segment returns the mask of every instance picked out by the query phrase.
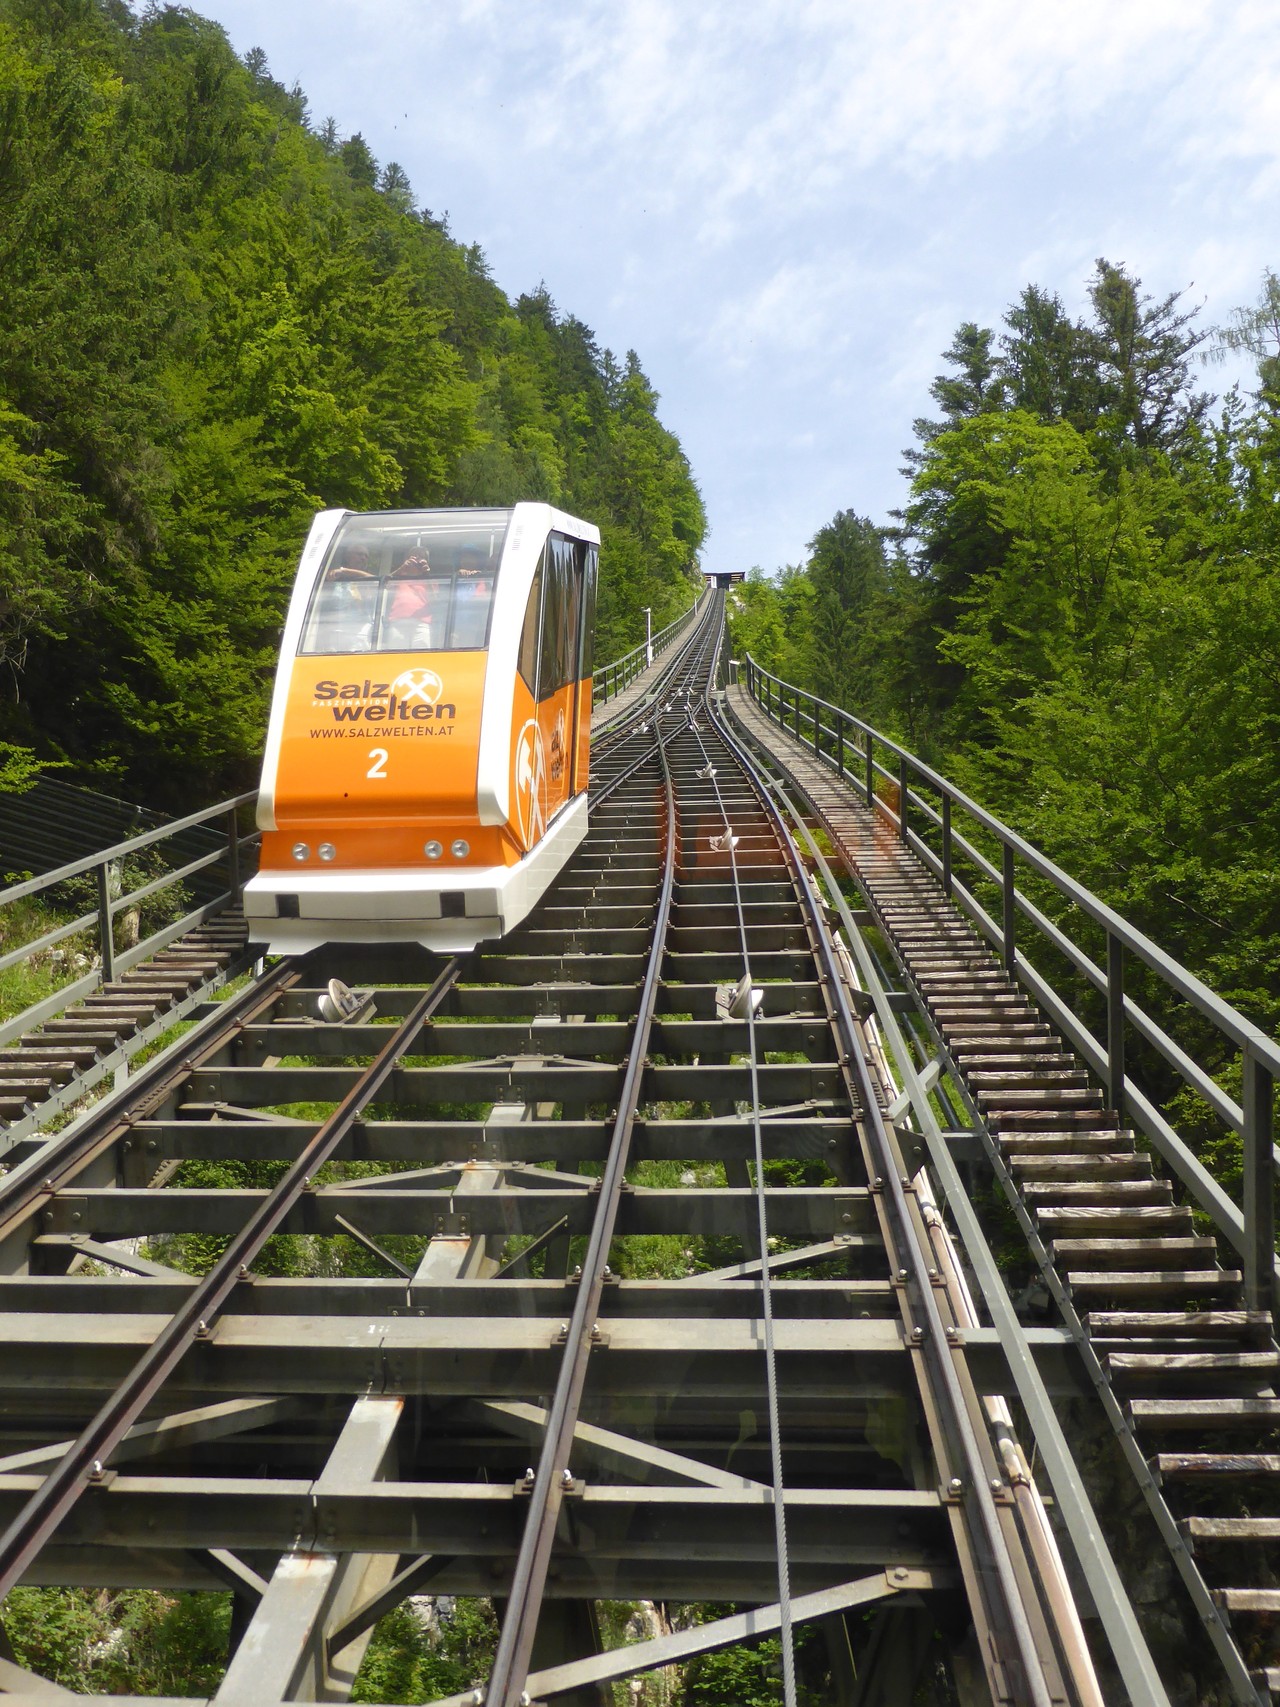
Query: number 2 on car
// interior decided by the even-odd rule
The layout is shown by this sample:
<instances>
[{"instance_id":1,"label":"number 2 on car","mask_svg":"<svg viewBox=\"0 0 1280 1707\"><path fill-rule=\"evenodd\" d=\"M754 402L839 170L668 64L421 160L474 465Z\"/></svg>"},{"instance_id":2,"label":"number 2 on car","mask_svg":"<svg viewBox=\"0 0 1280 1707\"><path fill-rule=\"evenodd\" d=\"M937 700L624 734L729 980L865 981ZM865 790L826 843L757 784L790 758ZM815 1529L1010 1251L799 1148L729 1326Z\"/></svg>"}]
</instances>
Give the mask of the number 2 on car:
<instances>
[{"instance_id":1,"label":"number 2 on car","mask_svg":"<svg viewBox=\"0 0 1280 1707\"><path fill-rule=\"evenodd\" d=\"M388 750L383 748L374 748L369 751L370 765L366 773L366 778L373 778L386 779L386 773L385 767L388 759Z\"/></svg>"}]
</instances>

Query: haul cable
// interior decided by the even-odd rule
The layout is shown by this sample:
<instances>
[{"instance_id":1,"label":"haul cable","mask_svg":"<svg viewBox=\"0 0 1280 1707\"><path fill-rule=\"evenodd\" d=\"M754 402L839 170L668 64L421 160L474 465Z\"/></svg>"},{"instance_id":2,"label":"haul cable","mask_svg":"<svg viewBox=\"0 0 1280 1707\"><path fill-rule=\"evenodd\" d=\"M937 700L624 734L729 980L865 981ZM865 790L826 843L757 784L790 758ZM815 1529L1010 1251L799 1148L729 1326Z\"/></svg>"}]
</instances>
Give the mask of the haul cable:
<instances>
[{"instance_id":1,"label":"haul cable","mask_svg":"<svg viewBox=\"0 0 1280 1707\"><path fill-rule=\"evenodd\" d=\"M0 1537L0 1599L14 1586L56 1528L87 1488L101 1480L110 1456L194 1343L207 1337L216 1320L267 1241L278 1230L321 1166L331 1157L360 1113L377 1095L457 981L468 957L453 956L369 1066L246 1222L217 1263L204 1276Z\"/></svg>"},{"instance_id":2,"label":"haul cable","mask_svg":"<svg viewBox=\"0 0 1280 1707\"><path fill-rule=\"evenodd\" d=\"M725 829L747 994L746 1017L755 1172L755 1193L761 1273L761 1289L775 1536L779 1597L779 1624L785 1707L794 1707L797 1701L787 1534L771 1274L770 1269L755 1014L744 905L736 857L735 840L720 787L703 739L694 725L694 732L713 786ZM710 719L709 683L704 683L703 702Z\"/></svg>"},{"instance_id":3,"label":"haul cable","mask_svg":"<svg viewBox=\"0 0 1280 1707\"><path fill-rule=\"evenodd\" d=\"M718 733L740 763L777 831L811 924L845 1054L881 1174L883 1199L889 1208L901 1259L910 1264L914 1299L923 1330L919 1345L939 1413L948 1419L947 1432L968 1474L960 1495L969 1533L982 1546L978 1581L984 1599L995 1614L993 1624L1012 1640L1012 1654L1003 1643L1000 1656L1013 1675L1018 1699L1039 1707L1052 1707L1052 1698L1000 1523L959 1378L947 1348L946 1332L928 1273L930 1262L915 1236L899 1166L888 1137L822 909L808 873L798 857L781 814L754 761L708 696L708 708Z\"/></svg>"}]
</instances>

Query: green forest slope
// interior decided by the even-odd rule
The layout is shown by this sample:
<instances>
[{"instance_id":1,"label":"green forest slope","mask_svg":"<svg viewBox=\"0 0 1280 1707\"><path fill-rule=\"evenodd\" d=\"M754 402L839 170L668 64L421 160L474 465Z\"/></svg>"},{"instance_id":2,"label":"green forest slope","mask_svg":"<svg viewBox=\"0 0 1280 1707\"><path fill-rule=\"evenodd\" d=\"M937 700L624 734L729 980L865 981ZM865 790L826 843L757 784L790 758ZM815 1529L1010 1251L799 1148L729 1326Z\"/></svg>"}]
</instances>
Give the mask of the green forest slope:
<instances>
[{"instance_id":1,"label":"green forest slope","mask_svg":"<svg viewBox=\"0 0 1280 1707\"><path fill-rule=\"evenodd\" d=\"M917 421L909 505L889 534L846 510L816 533L807 563L770 580L756 571L742 591L734 642L786 677L846 706L930 759L1272 1031L1280 1019L1280 291L1268 273L1261 302L1216 335L1179 298L1151 299L1123 269L1101 260L1090 284L1088 315L1073 321L1052 293L1029 286L996 330L962 325L931 390L939 418ZM1202 353L1231 347L1252 352L1258 363L1257 394L1213 400L1204 392Z\"/></svg>"},{"instance_id":2,"label":"green forest slope","mask_svg":"<svg viewBox=\"0 0 1280 1707\"><path fill-rule=\"evenodd\" d=\"M620 363L540 288L512 303L492 280L480 249L454 241L392 162L380 167L363 141L308 122L305 97L274 82L257 52L239 62L220 28L181 6L152 5L139 18L120 0L0 0L0 782L14 785L35 759L70 761L75 774L158 804L183 805L254 783L279 629L299 549L316 508L549 501L601 523L604 541L596 655L609 658L643 638L642 605L652 605L656 626L688 604L706 521L697 487L634 352Z\"/></svg>"}]
</instances>

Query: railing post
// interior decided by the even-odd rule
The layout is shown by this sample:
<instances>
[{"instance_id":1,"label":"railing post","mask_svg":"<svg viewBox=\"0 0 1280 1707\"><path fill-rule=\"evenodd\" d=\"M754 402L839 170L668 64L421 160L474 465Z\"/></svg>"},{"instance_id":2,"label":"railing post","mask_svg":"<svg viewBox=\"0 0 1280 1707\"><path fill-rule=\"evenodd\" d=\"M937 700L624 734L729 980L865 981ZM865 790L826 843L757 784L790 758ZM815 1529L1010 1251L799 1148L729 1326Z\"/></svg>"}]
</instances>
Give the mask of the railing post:
<instances>
[{"instance_id":1,"label":"railing post","mask_svg":"<svg viewBox=\"0 0 1280 1707\"><path fill-rule=\"evenodd\" d=\"M904 752L899 758L899 830L900 838L905 844L908 840L908 761Z\"/></svg>"},{"instance_id":2,"label":"railing post","mask_svg":"<svg viewBox=\"0 0 1280 1707\"><path fill-rule=\"evenodd\" d=\"M98 920L102 981L104 985L114 981L115 973L115 964L112 915L109 876L109 863L104 861L96 869L98 896Z\"/></svg>"},{"instance_id":3,"label":"railing post","mask_svg":"<svg viewBox=\"0 0 1280 1707\"><path fill-rule=\"evenodd\" d=\"M952 849L951 798L948 792L943 792L941 799L941 839L942 885L944 893L949 899L952 894Z\"/></svg>"},{"instance_id":4,"label":"railing post","mask_svg":"<svg viewBox=\"0 0 1280 1707\"><path fill-rule=\"evenodd\" d=\"M794 704L794 724L797 741L802 741L801 724L801 694L798 687L795 691Z\"/></svg>"},{"instance_id":5,"label":"railing post","mask_svg":"<svg viewBox=\"0 0 1280 1707\"><path fill-rule=\"evenodd\" d=\"M865 786L868 808L874 810L874 770L873 737L868 729L864 734L865 758Z\"/></svg>"},{"instance_id":6,"label":"railing post","mask_svg":"<svg viewBox=\"0 0 1280 1707\"><path fill-rule=\"evenodd\" d=\"M239 902L241 882L238 809L232 806L227 815L228 866L229 886L229 901L232 908Z\"/></svg>"},{"instance_id":7,"label":"railing post","mask_svg":"<svg viewBox=\"0 0 1280 1707\"><path fill-rule=\"evenodd\" d=\"M815 755L820 757L821 753L820 738L820 707L816 698L812 701L813 711L813 742Z\"/></svg>"},{"instance_id":8,"label":"railing post","mask_svg":"<svg viewBox=\"0 0 1280 1707\"><path fill-rule=\"evenodd\" d=\"M1255 1310L1272 1310L1274 1299L1275 1240L1273 1104L1273 1082L1269 1069L1245 1046L1242 1059L1243 1075L1244 1155L1243 1204L1245 1227L1244 1286L1246 1307Z\"/></svg>"},{"instance_id":9,"label":"railing post","mask_svg":"<svg viewBox=\"0 0 1280 1707\"><path fill-rule=\"evenodd\" d=\"M835 733L836 745L836 767L839 774L843 777L844 773L844 715L842 711L837 714Z\"/></svg>"},{"instance_id":10,"label":"railing post","mask_svg":"<svg viewBox=\"0 0 1280 1707\"><path fill-rule=\"evenodd\" d=\"M1014 893L1014 857L1012 848L1007 844L1002 844L1002 915L1003 937L1003 964L1010 973L1014 971L1016 959L1015 908Z\"/></svg>"},{"instance_id":11,"label":"railing post","mask_svg":"<svg viewBox=\"0 0 1280 1707\"><path fill-rule=\"evenodd\" d=\"M1107 1017L1108 1095L1110 1104L1123 1125L1125 1113L1124 948L1120 939L1109 931L1107 935Z\"/></svg>"}]
</instances>

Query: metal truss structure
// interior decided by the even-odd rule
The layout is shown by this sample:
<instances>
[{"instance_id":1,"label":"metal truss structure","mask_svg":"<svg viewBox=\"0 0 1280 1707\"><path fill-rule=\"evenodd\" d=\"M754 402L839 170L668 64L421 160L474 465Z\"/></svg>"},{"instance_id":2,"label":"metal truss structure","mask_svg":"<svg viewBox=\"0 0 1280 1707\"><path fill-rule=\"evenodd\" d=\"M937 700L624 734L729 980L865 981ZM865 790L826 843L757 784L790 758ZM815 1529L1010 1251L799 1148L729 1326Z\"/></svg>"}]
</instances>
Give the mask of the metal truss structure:
<instances>
[{"instance_id":1,"label":"metal truss structure","mask_svg":"<svg viewBox=\"0 0 1280 1707\"><path fill-rule=\"evenodd\" d=\"M868 946L893 937L887 871L849 905L819 846L744 738L752 733L800 769L784 738L739 694L732 722L718 686L724 596L716 592L685 639L595 737L590 834L545 902L510 938L448 961L405 950L333 950L266 969L121 1088L0 1178L1 1590L18 1583L231 1591L232 1645L217 1704L346 1700L377 1623L414 1595L475 1596L493 1602L499 1631L490 1669L448 1707L613 1702L615 1686L744 1642L777 1640L780 1697L854 1704L1166 1704L1170 1699L1064 1418L1064 1405L1098 1405L1098 1357L1077 1314L1022 1320L991 1255L938 1093L967 1095L958 1033L935 1028L923 1059L929 954L916 953L910 988ZM601 1606L649 1601L670 1614L648 1639L604 1645ZM1005 1158L990 1103L969 1097L963 1156ZM34 1703L77 1698L16 1664L0 1656L0 1692ZM1223 1699L1265 1700L1224 1623ZM826 848L853 868L883 843L873 809L861 850L828 818ZM330 977L354 986L360 1000L336 1017L323 1001Z\"/></svg>"}]
</instances>

